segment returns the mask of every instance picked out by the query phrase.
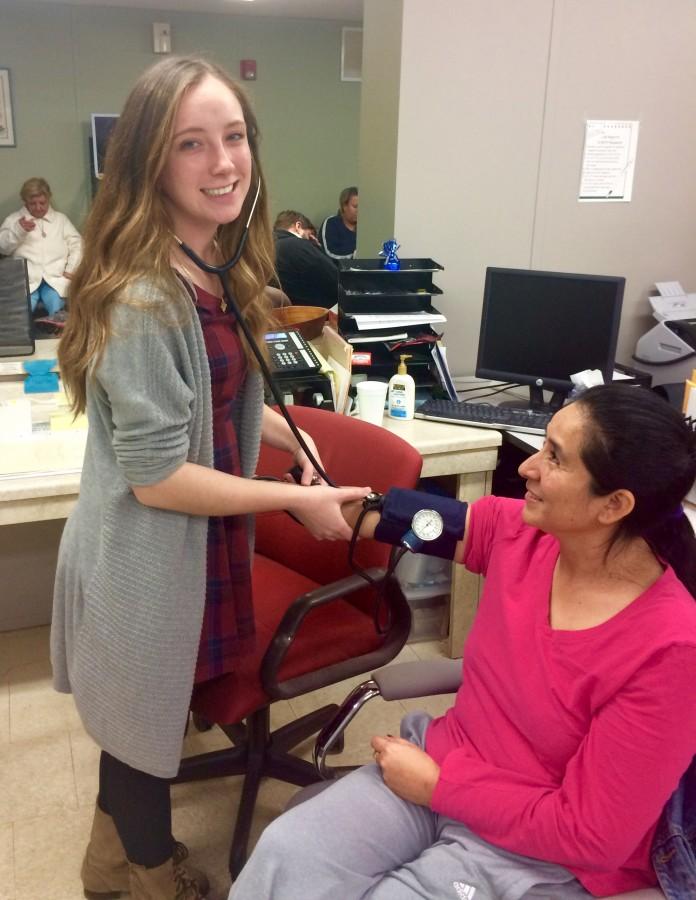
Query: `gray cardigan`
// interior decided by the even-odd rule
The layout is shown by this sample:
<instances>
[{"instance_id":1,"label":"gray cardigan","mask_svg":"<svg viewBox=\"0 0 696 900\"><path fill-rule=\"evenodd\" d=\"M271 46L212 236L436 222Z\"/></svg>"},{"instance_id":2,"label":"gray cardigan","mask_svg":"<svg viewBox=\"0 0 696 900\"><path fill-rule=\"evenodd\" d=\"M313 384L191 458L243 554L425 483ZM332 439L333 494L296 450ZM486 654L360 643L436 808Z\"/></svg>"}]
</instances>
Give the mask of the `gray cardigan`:
<instances>
[{"instance_id":1,"label":"gray cardigan","mask_svg":"<svg viewBox=\"0 0 696 900\"><path fill-rule=\"evenodd\" d=\"M101 748L132 767L160 777L171 777L177 772L192 687L205 599L207 518L147 507L138 502L130 486L157 483L187 461L213 467L212 408L209 368L201 326L188 297L181 297L192 309L183 324L166 323L152 302L163 299L162 289L142 280L128 292L139 306L118 302L111 317L112 332L103 357L87 387L89 430L78 503L69 518L61 540L54 595L51 654L56 690L72 693L85 728ZM252 371L245 384L241 418L237 427L243 474L249 478L256 470L264 399L260 376Z\"/></svg>"}]
</instances>

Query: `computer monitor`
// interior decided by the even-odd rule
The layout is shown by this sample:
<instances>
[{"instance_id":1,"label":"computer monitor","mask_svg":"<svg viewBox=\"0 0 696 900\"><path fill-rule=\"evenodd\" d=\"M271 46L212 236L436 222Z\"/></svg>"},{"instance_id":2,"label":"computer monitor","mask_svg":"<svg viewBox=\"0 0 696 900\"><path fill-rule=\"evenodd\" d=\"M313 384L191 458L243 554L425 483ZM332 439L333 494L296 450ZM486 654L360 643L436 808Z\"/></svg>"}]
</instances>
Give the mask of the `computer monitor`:
<instances>
[{"instance_id":1,"label":"computer monitor","mask_svg":"<svg viewBox=\"0 0 696 900\"><path fill-rule=\"evenodd\" d=\"M104 162L108 140L112 130L118 118L118 114L91 114L92 157L94 170L94 176L99 180L103 175L103 170Z\"/></svg>"},{"instance_id":2,"label":"computer monitor","mask_svg":"<svg viewBox=\"0 0 696 900\"><path fill-rule=\"evenodd\" d=\"M35 353L35 344L33 335L27 262L24 258L7 258L0 258L0 357L26 355Z\"/></svg>"},{"instance_id":3,"label":"computer monitor","mask_svg":"<svg viewBox=\"0 0 696 900\"><path fill-rule=\"evenodd\" d=\"M606 383L612 380L625 280L623 277L576 274L489 267L486 273L476 372L477 377L529 385L531 407L558 408L573 386L569 375L587 369L600 369ZM543 390L554 392L549 405L544 401Z\"/></svg>"}]
</instances>

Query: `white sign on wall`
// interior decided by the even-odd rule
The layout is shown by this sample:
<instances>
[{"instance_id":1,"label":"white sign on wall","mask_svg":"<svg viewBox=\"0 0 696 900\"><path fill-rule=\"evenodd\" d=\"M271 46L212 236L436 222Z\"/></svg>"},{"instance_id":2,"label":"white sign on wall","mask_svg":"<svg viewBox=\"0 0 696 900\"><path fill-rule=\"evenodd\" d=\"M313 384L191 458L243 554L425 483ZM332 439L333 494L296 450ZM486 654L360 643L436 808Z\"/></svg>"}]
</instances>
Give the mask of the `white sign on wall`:
<instances>
[{"instance_id":1,"label":"white sign on wall","mask_svg":"<svg viewBox=\"0 0 696 900\"><path fill-rule=\"evenodd\" d=\"M600 202L631 201L631 196L636 156L639 121L595 120L586 120L585 139L578 201L584 202Z\"/></svg>"}]
</instances>

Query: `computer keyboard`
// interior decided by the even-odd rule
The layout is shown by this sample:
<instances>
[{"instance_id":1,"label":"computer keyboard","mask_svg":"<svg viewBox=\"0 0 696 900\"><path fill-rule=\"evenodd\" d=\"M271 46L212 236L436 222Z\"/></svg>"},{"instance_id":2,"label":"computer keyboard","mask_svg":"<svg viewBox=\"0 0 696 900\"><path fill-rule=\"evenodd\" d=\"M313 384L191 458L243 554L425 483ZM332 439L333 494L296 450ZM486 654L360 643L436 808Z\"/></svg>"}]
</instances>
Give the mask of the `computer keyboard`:
<instances>
[{"instance_id":1,"label":"computer keyboard","mask_svg":"<svg viewBox=\"0 0 696 900\"><path fill-rule=\"evenodd\" d=\"M543 435L553 414L547 412L518 408L503 407L482 403L453 401L448 399L429 399L414 412L417 418L490 428L500 430L510 430Z\"/></svg>"}]
</instances>

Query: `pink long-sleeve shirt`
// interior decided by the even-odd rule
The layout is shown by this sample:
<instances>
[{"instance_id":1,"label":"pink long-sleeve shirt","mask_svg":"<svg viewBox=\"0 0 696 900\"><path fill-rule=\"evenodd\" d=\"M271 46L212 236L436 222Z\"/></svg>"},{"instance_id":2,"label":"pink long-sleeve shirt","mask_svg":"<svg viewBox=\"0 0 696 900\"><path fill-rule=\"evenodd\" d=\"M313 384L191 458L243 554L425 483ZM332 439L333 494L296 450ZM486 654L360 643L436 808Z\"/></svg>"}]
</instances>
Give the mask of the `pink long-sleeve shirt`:
<instances>
[{"instance_id":1,"label":"pink long-sleeve shirt","mask_svg":"<svg viewBox=\"0 0 696 900\"><path fill-rule=\"evenodd\" d=\"M559 553L557 539L522 523L523 502L487 496L473 505L464 561L469 570L487 575L480 607L465 648L462 684L453 707L429 726L425 747L442 769L431 803L434 811L463 822L482 838L509 851L564 865L597 897L657 884L650 860L650 846L660 812L696 752L696 603L669 566L655 584L612 618L598 626L574 632L550 628L549 601L553 570Z\"/></svg>"}]
</instances>

